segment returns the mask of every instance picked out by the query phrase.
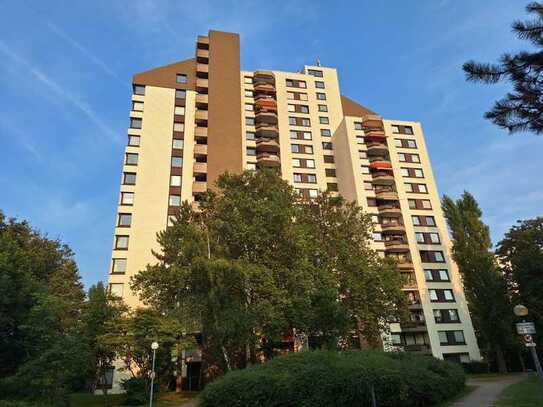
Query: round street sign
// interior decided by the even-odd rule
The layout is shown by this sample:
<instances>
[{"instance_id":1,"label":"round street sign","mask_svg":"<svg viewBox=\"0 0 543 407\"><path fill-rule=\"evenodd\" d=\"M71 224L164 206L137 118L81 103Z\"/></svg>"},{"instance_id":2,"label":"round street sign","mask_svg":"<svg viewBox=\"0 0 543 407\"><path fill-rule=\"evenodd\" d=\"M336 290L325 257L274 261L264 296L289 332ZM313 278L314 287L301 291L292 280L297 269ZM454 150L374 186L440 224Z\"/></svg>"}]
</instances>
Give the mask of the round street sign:
<instances>
[{"instance_id":1,"label":"round street sign","mask_svg":"<svg viewBox=\"0 0 543 407\"><path fill-rule=\"evenodd\" d=\"M527 343L531 343L533 340L532 336L530 335L524 335L524 337L523 337L525 342Z\"/></svg>"}]
</instances>

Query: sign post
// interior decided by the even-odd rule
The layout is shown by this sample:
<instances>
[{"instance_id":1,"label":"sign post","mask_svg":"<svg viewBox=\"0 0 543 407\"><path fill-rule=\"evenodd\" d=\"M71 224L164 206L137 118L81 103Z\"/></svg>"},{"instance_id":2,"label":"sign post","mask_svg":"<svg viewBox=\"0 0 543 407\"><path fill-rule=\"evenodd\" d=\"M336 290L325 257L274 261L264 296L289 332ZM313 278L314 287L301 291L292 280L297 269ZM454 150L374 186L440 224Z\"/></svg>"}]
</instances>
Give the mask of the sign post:
<instances>
[{"instance_id":1,"label":"sign post","mask_svg":"<svg viewBox=\"0 0 543 407\"><path fill-rule=\"evenodd\" d=\"M523 336L523 340L526 347L530 349L530 352L539 378L543 381L543 372L537 353L536 348L536 344L533 340L532 335L536 333L535 324L532 322L527 322L523 320L522 322L516 324L517 333ZM524 317L528 315L528 310L525 306L521 305L514 306L514 313L519 317Z\"/></svg>"}]
</instances>

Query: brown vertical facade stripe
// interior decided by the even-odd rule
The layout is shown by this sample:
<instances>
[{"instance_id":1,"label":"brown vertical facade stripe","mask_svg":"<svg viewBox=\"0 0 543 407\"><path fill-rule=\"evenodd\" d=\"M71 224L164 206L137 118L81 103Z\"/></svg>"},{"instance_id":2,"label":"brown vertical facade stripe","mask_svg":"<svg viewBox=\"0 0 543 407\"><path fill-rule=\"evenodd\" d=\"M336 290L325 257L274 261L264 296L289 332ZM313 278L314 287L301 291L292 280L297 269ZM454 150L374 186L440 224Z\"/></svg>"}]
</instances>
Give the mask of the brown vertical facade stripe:
<instances>
[{"instance_id":1,"label":"brown vertical facade stripe","mask_svg":"<svg viewBox=\"0 0 543 407\"><path fill-rule=\"evenodd\" d=\"M209 67L208 126L208 152L207 177L208 187L212 189L219 175L225 171L234 172L241 172L243 169L241 109L240 54L239 35L235 34L216 31L209 31Z\"/></svg>"}]
</instances>

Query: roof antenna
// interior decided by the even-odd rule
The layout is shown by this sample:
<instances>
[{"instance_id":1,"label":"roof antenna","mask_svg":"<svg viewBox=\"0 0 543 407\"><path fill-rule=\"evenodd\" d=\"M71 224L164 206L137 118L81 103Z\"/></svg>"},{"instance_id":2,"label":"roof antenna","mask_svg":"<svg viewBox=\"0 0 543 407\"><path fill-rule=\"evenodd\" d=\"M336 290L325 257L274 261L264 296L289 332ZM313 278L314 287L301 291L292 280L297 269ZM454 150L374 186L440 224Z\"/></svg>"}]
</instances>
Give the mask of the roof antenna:
<instances>
[{"instance_id":1,"label":"roof antenna","mask_svg":"<svg viewBox=\"0 0 543 407\"><path fill-rule=\"evenodd\" d=\"M320 59L317 57L316 64L316 66L320 67L321 65Z\"/></svg>"}]
</instances>

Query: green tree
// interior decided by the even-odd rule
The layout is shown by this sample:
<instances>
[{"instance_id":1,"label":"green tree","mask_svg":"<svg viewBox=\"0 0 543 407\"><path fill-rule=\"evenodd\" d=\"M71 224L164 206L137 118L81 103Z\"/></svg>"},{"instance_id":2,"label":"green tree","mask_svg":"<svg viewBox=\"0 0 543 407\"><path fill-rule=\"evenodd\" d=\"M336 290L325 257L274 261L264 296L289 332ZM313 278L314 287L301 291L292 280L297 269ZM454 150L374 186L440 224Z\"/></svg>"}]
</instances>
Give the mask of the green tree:
<instances>
[{"instance_id":1,"label":"green tree","mask_svg":"<svg viewBox=\"0 0 543 407\"><path fill-rule=\"evenodd\" d=\"M445 195L441 204L452 235L453 247L453 258L457 264L462 278L467 301L476 334L481 348L487 348L490 357L495 356L500 372L507 371L504 351L512 346L512 314L510 302L507 293L504 276L498 269L493 252L491 251L492 245L488 226L481 221L482 213L474 197L469 192L464 192L460 199L456 201Z\"/></svg>"},{"instance_id":2,"label":"green tree","mask_svg":"<svg viewBox=\"0 0 543 407\"><path fill-rule=\"evenodd\" d=\"M384 319L401 308L400 279L392 264L381 261L369 247L371 224L361 210L338 199L333 205L329 197L322 197L311 205L303 203L290 185L271 170L238 174L225 174L218 179L218 193L209 193L201 205L201 212L195 212L187 202L183 204L172 226L158 234L160 253L155 253L157 264L148 266L132 279L132 287L144 302L162 315L176 319L202 333L204 358L207 364L208 378L230 369L244 367L248 361L254 363L262 356L271 357L275 345L287 333L319 336L323 346L333 346L353 328L353 320L360 319L369 332L383 326ZM340 257L332 253L337 247L342 250ZM354 228L350 234L342 229ZM327 222L339 224L330 227Z\"/></svg>"},{"instance_id":3,"label":"green tree","mask_svg":"<svg viewBox=\"0 0 543 407\"><path fill-rule=\"evenodd\" d=\"M521 221L509 230L498 244L497 253L506 276L515 303L521 303L529 308L531 318L533 318L539 329L543 329L543 216L537 218Z\"/></svg>"},{"instance_id":4,"label":"green tree","mask_svg":"<svg viewBox=\"0 0 543 407\"><path fill-rule=\"evenodd\" d=\"M79 339L79 331L84 294L72 251L58 240L51 240L31 228L27 222L8 219L0 212L0 361L0 392L8 395L53 400L60 404L69 391L82 388L85 384L89 351L87 344Z\"/></svg>"},{"instance_id":5,"label":"green tree","mask_svg":"<svg viewBox=\"0 0 543 407\"><path fill-rule=\"evenodd\" d=\"M529 41L535 49L529 52L525 51L512 55L507 53L502 56L498 64L478 63L470 60L463 65L467 80L475 82L481 82L487 84L494 84L500 81L509 81L512 85L513 91L506 94L504 98L495 102L494 107L484 116L500 127L507 129L511 133L521 131L530 131L540 135L543 131L543 4L536 2L531 2L526 8L528 12L535 15L535 19L530 21L517 21L512 24L513 31L519 39Z\"/></svg>"}]
</instances>

